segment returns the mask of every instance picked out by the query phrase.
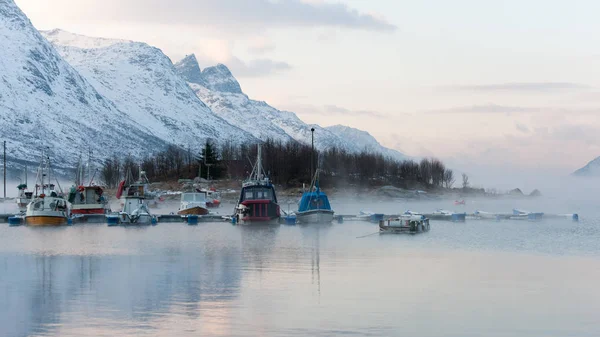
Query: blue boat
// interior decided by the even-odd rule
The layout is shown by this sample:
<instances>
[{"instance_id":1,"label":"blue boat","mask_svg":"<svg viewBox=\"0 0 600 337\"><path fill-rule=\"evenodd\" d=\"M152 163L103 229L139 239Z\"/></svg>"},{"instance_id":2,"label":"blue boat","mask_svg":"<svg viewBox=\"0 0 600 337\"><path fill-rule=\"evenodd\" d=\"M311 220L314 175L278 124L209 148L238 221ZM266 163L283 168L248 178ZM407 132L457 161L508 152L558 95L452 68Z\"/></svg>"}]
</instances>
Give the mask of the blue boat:
<instances>
[{"instance_id":1,"label":"blue boat","mask_svg":"<svg viewBox=\"0 0 600 337\"><path fill-rule=\"evenodd\" d=\"M319 168L317 164L317 168L313 177L309 190L304 192L300 201L299 208L296 214L297 222L301 224L324 224L331 223L334 218L334 212L331 207L328 197L324 192L320 190L319 181ZM311 177L313 172L314 134L315 128L310 129L312 133L311 172Z\"/></svg>"},{"instance_id":2,"label":"blue boat","mask_svg":"<svg viewBox=\"0 0 600 337\"><path fill-rule=\"evenodd\" d=\"M331 207L328 197L323 191L321 191L317 183L316 190L303 193L298 210L296 213L297 221L302 224L313 223L331 223L334 218L334 212Z\"/></svg>"}]
</instances>

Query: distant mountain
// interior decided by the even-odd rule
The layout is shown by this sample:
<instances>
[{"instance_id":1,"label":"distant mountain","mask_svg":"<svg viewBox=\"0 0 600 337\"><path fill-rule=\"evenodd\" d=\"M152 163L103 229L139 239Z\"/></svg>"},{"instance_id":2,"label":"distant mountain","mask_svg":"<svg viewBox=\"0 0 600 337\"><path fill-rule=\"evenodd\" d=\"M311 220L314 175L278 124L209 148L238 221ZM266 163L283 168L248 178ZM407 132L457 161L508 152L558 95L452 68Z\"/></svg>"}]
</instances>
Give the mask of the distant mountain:
<instances>
[{"instance_id":1,"label":"distant mountain","mask_svg":"<svg viewBox=\"0 0 600 337\"><path fill-rule=\"evenodd\" d=\"M407 159L407 156L400 152L399 151L387 148L381 145L372 135L365 131L341 125L337 125L325 128L342 138L358 146L362 146L361 150L369 152L381 153L385 156L391 157L395 159L402 160Z\"/></svg>"},{"instance_id":2,"label":"distant mountain","mask_svg":"<svg viewBox=\"0 0 600 337\"><path fill-rule=\"evenodd\" d=\"M79 154L90 149L98 156L107 156L115 152L139 154L142 148L139 144L155 148L163 147L166 143L145 130L130 127L134 121L69 65L52 46L33 26L27 17L16 5L13 0L0 0L0 127L2 138L8 141L9 156L15 161L38 161L42 148L49 148L52 161L63 167L72 165Z\"/></svg>"},{"instance_id":3,"label":"distant mountain","mask_svg":"<svg viewBox=\"0 0 600 337\"><path fill-rule=\"evenodd\" d=\"M293 112L281 111L269 105L265 102L253 100L244 94L239 83L227 67L221 64L201 70L196 58L193 54L187 56L175 65L180 75L185 79L201 100L205 102L215 113L231 123L251 133L256 137L263 140L270 138L283 141L294 140L309 145L311 141L311 128L315 128L315 144L317 148L322 150L335 147L354 153L364 150L380 152L400 159L399 152L384 148L371 136L366 132L362 135L349 138L332 130L315 125L307 124L298 118ZM361 130L351 129L357 131Z\"/></svg>"},{"instance_id":4,"label":"distant mountain","mask_svg":"<svg viewBox=\"0 0 600 337\"><path fill-rule=\"evenodd\" d=\"M576 176L589 177L600 177L600 157L598 157L593 160L583 167L572 173L572 175Z\"/></svg>"},{"instance_id":5,"label":"distant mountain","mask_svg":"<svg viewBox=\"0 0 600 337\"><path fill-rule=\"evenodd\" d=\"M232 125L213 113L196 95L178 74L170 59L159 49L140 42L95 38L78 35L59 30L42 32L65 59L83 75L101 94L110 99L123 111L152 134L168 142L184 146L201 144L205 139L224 140L231 140L237 143L256 140L252 135Z\"/></svg>"}]
</instances>

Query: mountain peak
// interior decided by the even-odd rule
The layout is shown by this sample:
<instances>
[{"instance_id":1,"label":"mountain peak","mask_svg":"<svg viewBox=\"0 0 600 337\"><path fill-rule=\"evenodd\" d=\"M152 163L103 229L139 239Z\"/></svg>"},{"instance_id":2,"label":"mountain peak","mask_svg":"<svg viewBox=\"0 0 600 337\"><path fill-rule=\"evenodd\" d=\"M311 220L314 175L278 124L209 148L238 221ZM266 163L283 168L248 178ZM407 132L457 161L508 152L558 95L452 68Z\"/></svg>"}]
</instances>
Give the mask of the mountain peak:
<instances>
[{"instance_id":1,"label":"mountain peak","mask_svg":"<svg viewBox=\"0 0 600 337\"><path fill-rule=\"evenodd\" d=\"M600 157L597 157L591 161L585 166L572 173L572 175L576 176L595 177L600 176Z\"/></svg>"},{"instance_id":2,"label":"mountain peak","mask_svg":"<svg viewBox=\"0 0 600 337\"><path fill-rule=\"evenodd\" d=\"M212 67L205 68L202 72L202 76L205 82L207 87L213 90L222 92L231 93L236 93L241 94L243 93L240 85L231 72L228 67L222 64L217 65Z\"/></svg>"},{"instance_id":3,"label":"mountain peak","mask_svg":"<svg viewBox=\"0 0 600 337\"><path fill-rule=\"evenodd\" d=\"M200 67L195 54L186 55L185 58L175 64L175 67L180 76L182 76L187 82L205 85Z\"/></svg>"}]
</instances>

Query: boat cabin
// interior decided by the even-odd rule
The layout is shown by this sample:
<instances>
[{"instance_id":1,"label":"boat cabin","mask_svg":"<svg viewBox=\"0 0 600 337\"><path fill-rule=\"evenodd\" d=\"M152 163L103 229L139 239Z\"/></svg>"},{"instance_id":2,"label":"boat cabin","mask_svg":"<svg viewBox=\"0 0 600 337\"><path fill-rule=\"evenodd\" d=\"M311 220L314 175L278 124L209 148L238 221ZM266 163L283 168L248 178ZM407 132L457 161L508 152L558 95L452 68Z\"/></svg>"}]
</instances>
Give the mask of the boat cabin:
<instances>
[{"instance_id":1,"label":"boat cabin","mask_svg":"<svg viewBox=\"0 0 600 337\"><path fill-rule=\"evenodd\" d=\"M182 193L181 198L181 202L184 203L205 203L207 200L207 193L205 192L191 192L189 193Z\"/></svg>"},{"instance_id":2,"label":"boat cabin","mask_svg":"<svg viewBox=\"0 0 600 337\"><path fill-rule=\"evenodd\" d=\"M327 196L325 193L321 193L319 190L315 192L307 192L303 194L299 207L298 212L304 212L314 210L331 210L331 206Z\"/></svg>"},{"instance_id":3,"label":"boat cabin","mask_svg":"<svg viewBox=\"0 0 600 337\"><path fill-rule=\"evenodd\" d=\"M72 186L69 196L69 202L74 205L83 204L99 204L104 202L105 200L103 193L104 192L102 188L98 186L80 186L76 188Z\"/></svg>"},{"instance_id":4,"label":"boat cabin","mask_svg":"<svg viewBox=\"0 0 600 337\"><path fill-rule=\"evenodd\" d=\"M273 186L269 184L270 185L256 185L244 186L240 195L239 204L249 201L254 201L258 200L265 201L270 201L274 203L277 203L276 195Z\"/></svg>"}]
</instances>

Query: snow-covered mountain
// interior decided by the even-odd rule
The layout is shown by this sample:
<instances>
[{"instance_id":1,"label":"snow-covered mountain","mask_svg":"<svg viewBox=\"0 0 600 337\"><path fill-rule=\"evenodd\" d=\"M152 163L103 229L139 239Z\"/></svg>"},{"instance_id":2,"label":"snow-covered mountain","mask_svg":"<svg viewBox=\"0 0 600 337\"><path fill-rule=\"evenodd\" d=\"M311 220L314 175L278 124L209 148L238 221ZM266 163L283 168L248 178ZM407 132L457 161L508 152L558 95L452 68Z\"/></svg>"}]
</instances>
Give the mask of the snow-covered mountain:
<instances>
[{"instance_id":1,"label":"snow-covered mountain","mask_svg":"<svg viewBox=\"0 0 600 337\"><path fill-rule=\"evenodd\" d=\"M9 155L13 160L30 161L37 161L42 148L49 148L52 160L64 167L70 166L81 152L87 152L89 148L98 156L107 156L115 152L139 154L142 148L139 144L157 148L166 145L163 141L139 128L129 128L135 123L112 102L95 89L91 84L66 62L53 47L33 26L27 17L12 0L0 0L0 128L3 138L7 140Z\"/></svg>"},{"instance_id":2,"label":"snow-covered mountain","mask_svg":"<svg viewBox=\"0 0 600 337\"><path fill-rule=\"evenodd\" d=\"M598 157L593 160L583 167L575 171L572 175L576 176L587 177L600 177L600 157Z\"/></svg>"},{"instance_id":3,"label":"snow-covered mountain","mask_svg":"<svg viewBox=\"0 0 600 337\"><path fill-rule=\"evenodd\" d=\"M171 61L160 49L138 42L87 37L59 30L53 30L43 33L65 59L103 95L111 100L123 111L154 135L171 143L193 147L208 138L219 141L230 140L237 142L255 141L254 137L227 122L212 112L195 94L177 72Z\"/></svg>"},{"instance_id":4,"label":"snow-covered mountain","mask_svg":"<svg viewBox=\"0 0 600 337\"><path fill-rule=\"evenodd\" d=\"M395 159L402 160L407 159L407 156L396 150L387 148L380 144L372 135L365 131L342 125L336 125L325 128L328 130L339 136L339 137L359 146L362 146L362 150L369 152L374 152L383 154L385 156L391 157Z\"/></svg>"},{"instance_id":5,"label":"snow-covered mountain","mask_svg":"<svg viewBox=\"0 0 600 337\"><path fill-rule=\"evenodd\" d=\"M292 139L307 144L311 142L311 128L315 128L315 144L317 148L322 150L333 147L344 149L350 152L358 152L365 149L377 151L385 150L386 155L390 150L384 148L375 141L378 146L371 146L372 139L357 137L350 139L342 137L328 129L315 125L306 124L292 112L278 110L265 102L253 100L243 93L240 85L227 67L221 64L201 70L196 58L193 54L187 56L175 65L181 76L187 80L189 85L204 102L217 114L233 124L251 133L256 137L264 140L268 138L285 141ZM362 143L365 139L370 143Z\"/></svg>"}]
</instances>

